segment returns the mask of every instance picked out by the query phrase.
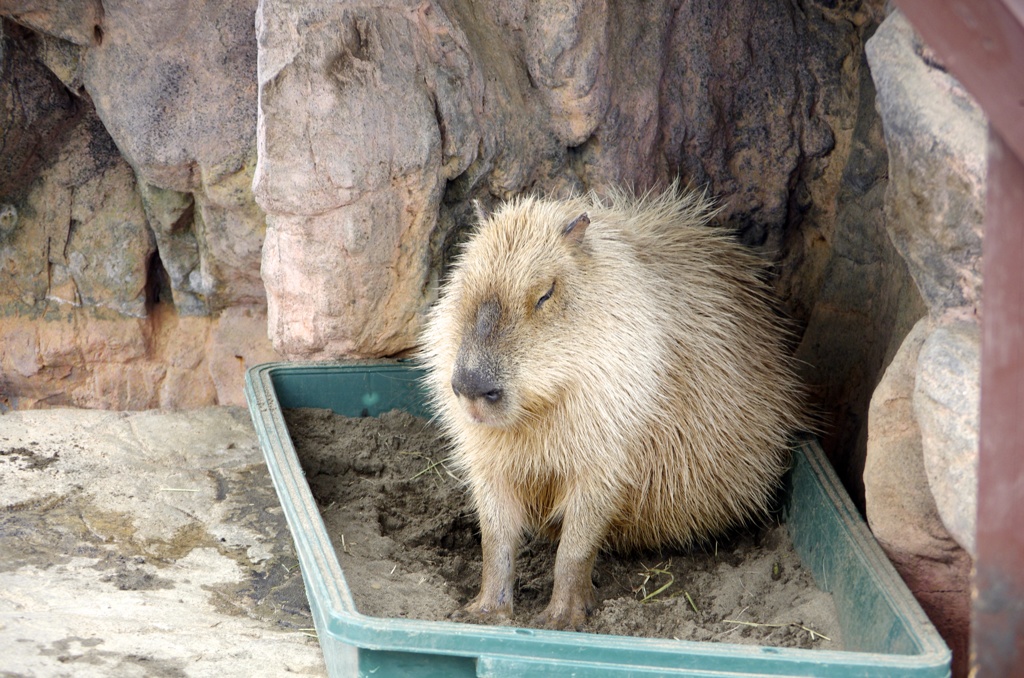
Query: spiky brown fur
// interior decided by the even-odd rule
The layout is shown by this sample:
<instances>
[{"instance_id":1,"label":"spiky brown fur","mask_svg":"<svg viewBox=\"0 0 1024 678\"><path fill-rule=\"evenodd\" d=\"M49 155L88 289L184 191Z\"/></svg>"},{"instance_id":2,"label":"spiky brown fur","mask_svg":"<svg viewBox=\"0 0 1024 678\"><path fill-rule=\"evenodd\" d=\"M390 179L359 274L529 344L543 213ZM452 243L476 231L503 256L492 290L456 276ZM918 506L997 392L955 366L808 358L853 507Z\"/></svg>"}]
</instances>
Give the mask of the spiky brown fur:
<instances>
[{"instance_id":1,"label":"spiky brown fur","mask_svg":"<svg viewBox=\"0 0 1024 678\"><path fill-rule=\"evenodd\" d=\"M464 611L464 616L486 618L511 611L514 560L523 532L545 530L559 537L553 596L542 620L554 628L578 627L594 604L590 575L598 548L651 547L711 536L765 509L787 461L787 439L802 423L800 388L787 357L784 333L770 307L760 259L708 222L713 211L702 195L672 190L639 198L620 192L603 201L592 194L559 201L525 198L512 201L488 218L465 246L430 316L422 340L428 388L444 428L454 441L455 457L467 480L481 522L485 575L480 594ZM488 397L454 394L453 379L466 391L481 383L494 387Z\"/></svg>"}]
</instances>

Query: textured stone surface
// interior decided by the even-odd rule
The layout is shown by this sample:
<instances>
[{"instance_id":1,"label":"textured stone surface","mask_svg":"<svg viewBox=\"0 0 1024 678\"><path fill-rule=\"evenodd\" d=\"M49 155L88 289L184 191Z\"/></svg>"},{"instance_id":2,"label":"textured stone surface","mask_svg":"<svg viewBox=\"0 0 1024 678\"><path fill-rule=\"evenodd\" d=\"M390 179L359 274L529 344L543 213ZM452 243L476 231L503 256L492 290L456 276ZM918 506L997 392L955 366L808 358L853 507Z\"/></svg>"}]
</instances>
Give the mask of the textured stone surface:
<instances>
[{"instance_id":1,"label":"textured stone surface","mask_svg":"<svg viewBox=\"0 0 1024 678\"><path fill-rule=\"evenodd\" d=\"M836 150L816 162L819 168L803 181L811 202L807 205L806 228L790 234L780 287L798 315L807 314L807 324L796 352L804 376L821 408L821 442L858 506L863 502L862 474L867 440L867 406L883 369L914 322L926 312L906 266L886 232L883 209L888 179L888 158L883 140L881 120L876 110L873 83L862 51L856 64L847 62L842 70L845 86L839 90L853 102L848 104L833 103ZM846 156L845 165L836 162ZM839 178L827 178L840 172Z\"/></svg>"},{"instance_id":2,"label":"textured stone surface","mask_svg":"<svg viewBox=\"0 0 1024 678\"><path fill-rule=\"evenodd\" d=\"M97 112L126 159L146 182L177 191L193 191L217 183L222 176L237 172L247 160L255 132L255 50L253 21L254 0L224 0L214 3L181 1L152 3L107 1L103 3L103 41L89 48L83 81L95 104Z\"/></svg>"},{"instance_id":3,"label":"textured stone surface","mask_svg":"<svg viewBox=\"0 0 1024 678\"><path fill-rule=\"evenodd\" d=\"M875 536L954 653L954 676L966 676L969 635L971 558L945 530L928 483L921 431L914 417L918 366L924 355L923 348L933 335L932 322L926 318L917 323L888 367L872 398L869 413L868 452L864 475L868 522Z\"/></svg>"},{"instance_id":4,"label":"textured stone surface","mask_svg":"<svg viewBox=\"0 0 1024 678\"><path fill-rule=\"evenodd\" d=\"M609 4L606 0L566 3L542 0L531 3L525 19L525 51L527 68L532 82L536 85L553 117L553 130L561 143L568 147L579 145L591 135L603 119L610 103L611 86L606 60L609 24Z\"/></svg>"},{"instance_id":5,"label":"textured stone surface","mask_svg":"<svg viewBox=\"0 0 1024 678\"><path fill-rule=\"evenodd\" d=\"M255 81L254 2L190 3L57 3L3 2L0 96L0 333L10 345L0 343L0 398L23 407L69 404L110 408L176 407L242 402L238 366L276 358L265 335L265 296L259 266L266 221L250 190L255 161ZM253 318L244 331L222 332L242 317ZM222 337L234 337L239 345L229 347Z\"/></svg>"},{"instance_id":6,"label":"textured stone surface","mask_svg":"<svg viewBox=\"0 0 1024 678\"><path fill-rule=\"evenodd\" d=\"M979 335L981 243L985 174L986 123L976 105L952 78L930 60L903 15L894 12L867 44L890 155L890 182L886 202L886 226L894 243L906 259L935 325L920 356L912 415L922 433L928 479L946 527L966 550L973 551L979 393Z\"/></svg>"},{"instance_id":7,"label":"textured stone surface","mask_svg":"<svg viewBox=\"0 0 1024 678\"><path fill-rule=\"evenodd\" d=\"M963 322L938 327L926 338L918 360L916 381L913 396L913 413L921 430L924 464L929 485L944 525L962 547L974 556L977 497L977 471L980 391L980 329L977 324Z\"/></svg>"},{"instance_id":8,"label":"textured stone surface","mask_svg":"<svg viewBox=\"0 0 1024 678\"><path fill-rule=\"evenodd\" d=\"M566 166L585 187L600 191L607 186L624 183L640 190L665 182L680 173L682 169L667 164L662 154L672 136L663 131L668 112L677 108L681 101L669 84L683 77L698 78L697 72L684 75L670 46L680 35L672 28L678 24L677 2L630 3L610 2L605 7L607 27L593 26L591 3L577 3L580 18L576 19L584 46L603 37L602 60L588 69L576 68L569 89L581 93L588 85L588 70L595 70L595 83L590 95L567 101L562 88L540 86L545 105L553 114L542 113L540 119L546 125L551 114L556 121L570 114L576 116L575 128L581 137L584 130L593 129L589 136L576 143L557 125L552 129L560 143L568 142ZM567 49L556 64L576 59L576 50ZM604 91L608 92L608 102L604 102Z\"/></svg>"},{"instance_id":9,"label":"textured stone surface","mask_svg":"<svg viewBox=\"0 0 1024 678\"><path fill-rule=\"evenodd\" d=\"M983 219L987 138L987 124L978 106L950 74L926 60L921 42L901 13L895 12L884 22L866 46L876 86L890 160L890 183L886 206L887 223L892 241L909 264L910 272L934 316L947 309L979 306L981 290L981 232Z\"/></svg>"},{"instance_id":10,"label":"textured stone surface","mask_svg":"<svg viewBox=\"0 0 1024 678\"><path fill-rule=\"evenodd\" d=\"M466 88L472 77L466 58L466 39L436 4L378 7L336 5L329 8L264 1L258 16L260 104L259 161L253 190L270 215L263 259L263 275L268 295L271 338L282 353L301 356L376 355L398 352L413 345L425 299L430 263L428 245L445 181L466 168L479 140L456 137L467 125L459 118L473 113ZM442 127L457 133L444 139ZM323 289L325 294L309 295L310 289Z\"/></svg>"},{"instance_id":11,"label":"textured stone surface","mask_svg":"<svg viewBox=\"0 0 1024 678\"><path fill-rule=\"evenodd\" d=\"M666 130L674 142L666 145L666 155L683 176L699 185L709 184L714 194L723 196L728 214L738 221L748 242L778 247L781 234L777 226L786 223L793 186L808 159L826 155L834 149L835 135L828 119L840 112L832 106L848 94L837 86L843 81L856 87L856 73L842 70L844 57L860 60L854 25L849 21L833 22L822 5L809 5L806 11L782 4L767 11L753 3L724 4L706 1L682 3L677 11L671 47L674 57L667 82L679 104L666 111ZM807 68L777 68L779 63L807 63Z\"/></svg>"},{"instance_id":12,"label":"textured stone surface","mask_svg":"<svg viewBox=\"0 0 1024 678\"><path fill-rule=\"evenodd\" d=\"M148 266L154 247L135 185L134 174L118 153L96 116L85 113L68 135L67 141L18 203L18 225L0 239L0 307L29 307L47 303L111 308L127 316L144 317Z\"/></svg>"},{"instance_id":13,"label":"textured stone surface","mask_svg":"<svg viewBox=\"0 0 1024 678\"><path fill-rule=\"evenodd\" d=\"M210 329L208 367L217 395L217 403L240 405L245 404L244 393L244 376L247 369L259 364L273 361L278 359L266 338L267 318L262 309L234 307L223 312Z\"/></svg>"},{"instance_id":14,"label":"textured stone surface","mask_svg":"<svg viewBox=\"0 0 1024 678\"><path fill-rule=\"evenodd\" d=\"M212 314L232 305L264 304L264 293L258 270L265 222L249 190L255 165L256 57L253 20L256 0L237 0L208 3L181 0L172 4L124 2L90 3L9 2L0 6L0 12L41 32L37 35L12 27L19 40L15 46L48 67L67 87L59 96L78 95L69 106L75 110L95 110L120 153L137 174L156 239L156 245L180 311L185 314ZM154 194L180 193L179 201L193 206L183 212ZM7 147L35 148L16 133ZM16 128L32 121L24 114L15 117ZM34 89L22 98L26 103L41 97ZM59 139L49 138L44 146L59 149ZM23 157L16 166L25 174ZM87 152L78 162L90 163Z\"/></svg>"},{"instance_id":15,"label":"textured stone surface","mask_svg":"<svg viewBox=\"0 0 1024 678\"><path fill-rule=\"evenodd\" d=\"M53 308L42 318L8 316L0 324L0 410L42 407L83 406L111 409L182 408L213 404L244 405L243 376L247 368L277 359L265 335L266 317L262 307L236 307L216 316L179 316L170 305L158 305L146 319L130 319L110 311L104 313L72 308Z\"/></svg>"},{"instance_id":16,"label":"textured stone surface","mask_svg":"<svg viewBox=\"0 0 1024 678\"><path fill-rule=\"evenodd\" d=\"M141 182L139 188L146 214L158 249L162 267L168 278L170 301L182 315L204 315L207 310L200 267L201 266L199 245L193 225L195 221L195 200L193 194L165 189Z\"/></svg>"},{"instance_id":17,"label":"textured stone surface","mask_svg":"<svg viewBox=\"0 0 1024 678\"><path fill-rule=\"evenodd\" d=\"M529 190L552 193L624 183L643 189L680 176L721 196L724 220L771 257L779 257L787 229L833 229L829 224L803 223L811 199L835 202L858 113L863 70L861 41L878 10L873 5L855 12L813 4L800 11L786 4L767 14L751 4L669 3L512 3L409 2L385 6L359 2L315 11L302 4L263 0L258 13L260 103L255 193L270 217L263 266L274 345L285 354L306 357L391 354L412 347L421 312L431 298L442 251L472 219L468 203L473 197L485 203ZM793 254L823 267L831 255L828 246ZM795 305L813 305L809 290L787 279ZM332 290L333 300L311 299L305 292L312 287ZM782 63L807 63L807 69L780 69ZM835 219L834 208L812 218Z\"/></svg>"},{"instance_id":18,"label":"textured stone surface","mask_svg":"<svg viewBox=\"0 0 1024 678\"><path fill-rule=\"evenodd\" d=\"M30 184L35 180L40 168L59 151L60 145L53 142L63 139L67 130L73 128L79 117L79 109L74 99L61 85L60 81L37 60L25 39L30 33L19 26L3 21L0 25L0 136L0 202L8 213L14 210ZM9 218L0 224L0 239L10 235L17 220Z\"/></svg>"},{"instance_id":19,"label":"textured stone surface","mask_svg":"<svg viewBox=\"0 0 1024 678\"><path fill-rule=\"evenodd\" d=\"M102 40L103 32L101 26L105 9L101 0L0 0L0 15L8 15L15 20L38 31L61 39L77 45L89 45Z\"/></svg>"},{"instance_id":20,"label":"textured stone surface","mask_svg":"<svg viewBox=\"0 0 1024 678\"><path fill-rule=\"evenodd\" d=\"M83 61L82 81L111 137L143 183L164 191L191 194L194 206L185 221L175 220L175 234L157 239L161 260L171 275L172 288L180 294L183 314L216 312L231 305L262 303L263 290L256 272L264 229L263 216L248 190L254 167L256 107L254 18L255 0L227 0L213 4L180 0L169 6L165 3L105 2L102 42L91 47ZM164 215L153 213L154 222Z\"/></svg>"},{"instance_id":21,"label":"textured stone surface","mask_svg":"<svg viewBox=\"0 0 1024 678\"><path fill-rule=\"evenodd\" d=\"M899 372L898 406L885 412L886 392L881 386L873 398L865 486L875 483L875 491L867 491L867 512L875 533L954 650L954 675L966 675L970 603L966 591L974 542L979 391L979 315L981 308L981 235L984 205L986 126L978 107L951 76L936 64L902 15L896 11L885 20L867 46L889 153L889 185L885 202L886 227L928 308L928 321L923 320L901 350L902 362L894 361L887 374ZM893 497L895 492L915 499L904 507ZM913 473L898 469L891 464L913 465Z\"/></svg>"}]
</instances>

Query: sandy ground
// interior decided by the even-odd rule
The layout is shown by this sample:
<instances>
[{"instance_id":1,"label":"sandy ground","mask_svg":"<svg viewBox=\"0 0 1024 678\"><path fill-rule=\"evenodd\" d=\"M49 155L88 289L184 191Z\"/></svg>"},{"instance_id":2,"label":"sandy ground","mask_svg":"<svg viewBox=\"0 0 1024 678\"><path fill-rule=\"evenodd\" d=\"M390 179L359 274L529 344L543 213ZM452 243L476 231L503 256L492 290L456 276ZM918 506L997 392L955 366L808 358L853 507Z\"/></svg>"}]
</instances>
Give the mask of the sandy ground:
<instances>
[{"instance_id":1,"label":"sandy ground","mask_svg":"<svg viewBox=\"0 0 1024 678\"><path fill-rule=\"evenodd\" d=\"M478 531L461 485L445 463L446 451L433 427L406 414L394 412L377 419L348 419L324 410L292 410L285 412L291 435L360 612L376 616L440 620L468 601L477 591L480 579L480 551ZM598 558L594 576L600 607L583 630L598 633L807 648L842 649L832 597L816 588L809 572L802 567L783 526L750 527L695 549L624 555L605 553ZM519 555L514 625L530 627L550 596L554 546L543 540L533 540Z\"/></svg>"},{"instance_id":2,"label":"sandy ground","mask_svg":"<svg viewBox=\"0 0 1024 678\"><path fill-rule=\"evenodd\" d=\"M24 411L0 415L0 677L243 676L325 676L319 645L307 630L312 626L291 540L246 411L238 408L213 408L181 413L117 413L81 410Z\"/></svg>"},{"instance_id":3,"label":"sandy ground","mask_svg":"<svg viewBox=\"0 0 1024 678\"><path fill-rule=\"evenodd\" d=\"M246 411L239 408L210 408L186 412L115 413L84 410L29 411L0 414L0 677L240 676L325 676L289 534ZM458 482L448 474L433 431L411 436L407 421L396 431L362 429L357 447L338 419L320 410L303 457L358 605L368 614L442 619L473 595L479 582L479 545L475 525ZM595 571L603 606L588 631L837 649L842 646L829 616L830 598L810 586L785 594L780 584L810 580L787 550L784 532L769 529L743 533L698 552L645 554L635 559L603 554ZM523 553L516 624L523 624L547 602L552 545L534 541ZM392 450L390 467L378 452ZM656 592L646 604L636 598ZM725 619L773 626L749 626Z\"/></svg>"}]
</instances>

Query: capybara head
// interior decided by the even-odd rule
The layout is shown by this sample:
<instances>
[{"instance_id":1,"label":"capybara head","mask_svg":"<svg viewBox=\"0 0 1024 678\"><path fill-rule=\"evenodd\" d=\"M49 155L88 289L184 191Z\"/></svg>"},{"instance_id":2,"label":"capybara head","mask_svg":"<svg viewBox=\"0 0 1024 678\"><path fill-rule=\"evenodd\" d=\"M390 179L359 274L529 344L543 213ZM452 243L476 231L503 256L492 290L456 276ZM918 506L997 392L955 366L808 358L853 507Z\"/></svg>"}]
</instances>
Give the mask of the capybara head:
<instances>
[{"instance_id":1,"label":"capybara head","mask_svg":"<svg viewBox=\"0 0 1024 678\"><path fill-rule=\"evenodd\" d=\"M432 335L426 343L430 350L449 355L433 364L449 366L437 379L447 379L463 413L473 423L502 428L512 427L543 411L557 396L573 370L573 325L581 310L575 290L581 283L581 270L586 264L586 232L591 220L583 208L575 209L573 204L543 204L528 198L507 204L491 217L484 217L476 234L465 246L455 266L429 331Z\"/></svg>"}]
</instances>

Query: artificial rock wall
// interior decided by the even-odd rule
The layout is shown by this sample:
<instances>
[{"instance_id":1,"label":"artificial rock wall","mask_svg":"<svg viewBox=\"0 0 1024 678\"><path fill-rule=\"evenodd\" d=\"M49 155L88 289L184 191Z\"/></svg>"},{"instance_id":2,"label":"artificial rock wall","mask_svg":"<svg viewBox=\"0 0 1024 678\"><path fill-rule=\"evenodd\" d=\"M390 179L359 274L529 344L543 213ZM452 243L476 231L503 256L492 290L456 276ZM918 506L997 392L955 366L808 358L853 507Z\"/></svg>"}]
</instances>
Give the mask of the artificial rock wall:
<instances>
[{"instance_id":1,"label":"artificial rock wall","mask_svg":"<svg viewBox=\"0 0 1024 678\"><path fill-rule=\"evenodd\" d=\"M274 346L289 356L388 355L411 347L452 239L472 221L471 199L488 203L526 191L555 193L627 183L641 190L680 176L721 196L726 206L723 218L734 224L746 240L778 257L804 255L805 244L790 236L817 198L830 212L850 150L864 69L862 37L871 20L870 10L837 11L822 3L803 11L782 3L767 13L757 3L671 2L538 2L260 3L256 15L260 87L255 195L269 217L263 265Z\"/></svg>"},{"instance_id":2,"label":"artificial rock wall","mask_svg":"<svg viewBox=\"0 0 1024 678\"><path fill-rule=\"evenodd\" d=\"M722 221L770 260L783 310L795 320L794 347L822 419L822 443L883 544L935 619L961 619L969 561L976 424L980 233L984 178L984 121L971 101L896 13L886 18L882 2L803 2L460 0L322 3L305 0L0 1L0 408L68 405L130 409L241 402L241 378L246 366L271 359L398 355L410 351L453 246L473 224L473 207L528 191L553 194L627 184L641 191L680 178L720 197ZM953 646L965 627L942 622Z\"/></svg>"},{"instance_id":3,"label":"artificial rock wall","mask_svg":"<svg viewBox=\"0 0 1024 678\"><path fill-rule=\"evenodd\" d=\"M3 19L0 47L0 391L5 407L76 406L134 409L242 402L241 383L245 366L275 358L265 330L265 295L258 268L266 222L250 191L256 156L256 53L252 2L187 3L92 2L0 2Z\"/></svg>"},{"instance_id":4,"label":"artificial rock wall","mask_svg":"<svg viewBox=\"0 0 1024 678\"><path fill-rule=\"evenodd\" d=\"M863 448L863 412L908 296L888 294L910 281L878 218L887 161L863 46L881 17L880 3L720 3L665 0L637 5L623 2L292 2L244 0L155 2L0 0L3 28L0 171L0 390L19 407L66 404L112 407L179 406L234 398L218 375L273 356L320 359L408 352L452 245L472 223L471 199L488 204L523 191L558 193L625 183L642 190L678 178L709 189L723 201L722 219L778 265L777 286L787 312L811 330L800 354L813 368L810 380L830 414L829 450ZM863 454L836 454L856 488ZM103 347L84 339L96 324L123 339ZM835 323L865 324L868 343L853 341ZM133 383L130 395L111 391L121 381ZM843 248L870 251L858 260Z\"/></svg>"}]
</instances>

